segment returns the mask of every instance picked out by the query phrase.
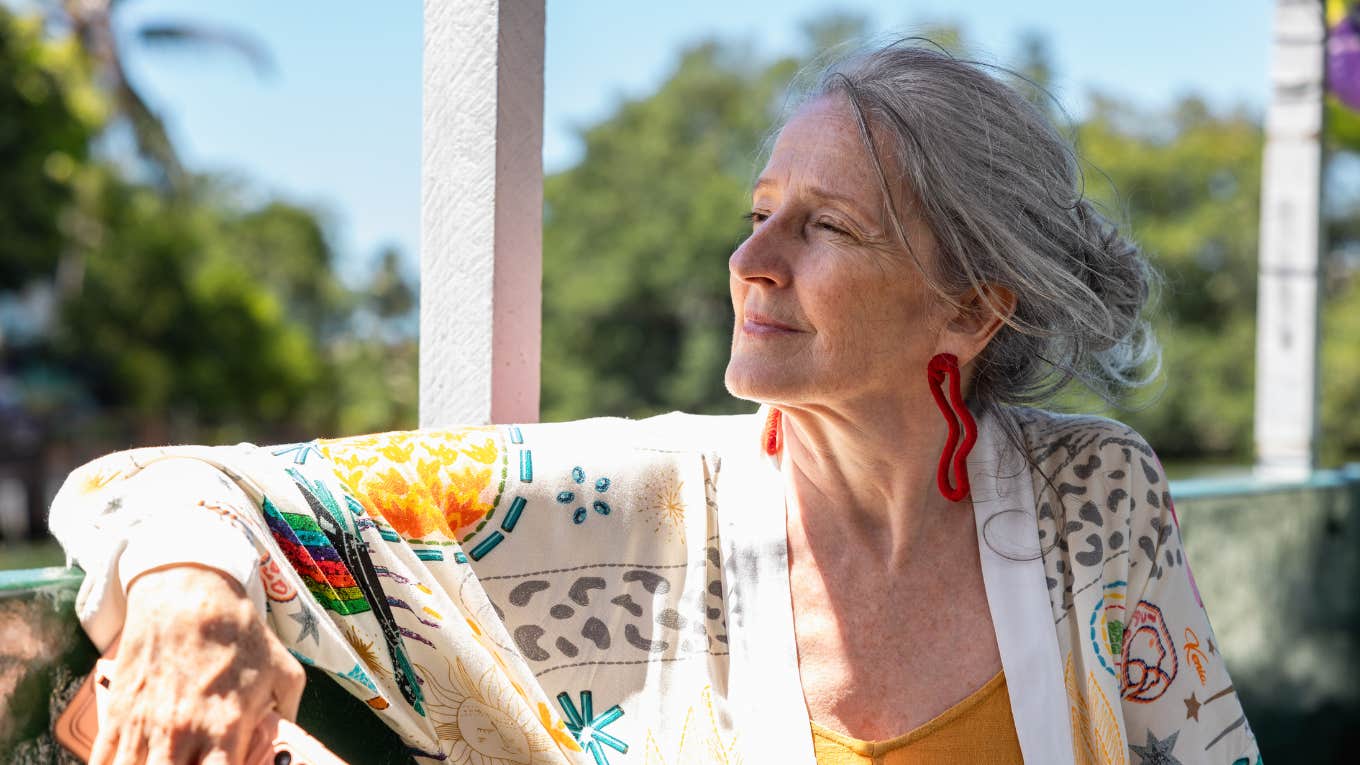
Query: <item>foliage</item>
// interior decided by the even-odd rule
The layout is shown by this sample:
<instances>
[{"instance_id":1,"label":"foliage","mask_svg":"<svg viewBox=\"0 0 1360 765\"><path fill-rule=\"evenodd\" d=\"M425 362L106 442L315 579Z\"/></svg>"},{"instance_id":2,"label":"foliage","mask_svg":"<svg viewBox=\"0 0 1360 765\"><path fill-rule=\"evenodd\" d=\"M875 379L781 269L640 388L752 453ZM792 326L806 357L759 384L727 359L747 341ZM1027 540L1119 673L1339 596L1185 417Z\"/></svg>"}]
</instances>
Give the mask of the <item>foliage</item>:
<instances>
[{"instance_id":1,"label":"foliage","mask_svg":"<svg viewBox=\"0 0 1360 765\"><path fill-rule=\"evenodd\" d=\"M546 180L544 238L543 414L546 420L600 414L640 415L666 409L721 411L749 408L727 397L722 383L732 324L724 260L745 234L744 211L755 160L782 85L794 73L791 60L761 67L739 51L708 43L684 53L675 74L653 96L622 105L614 116L585 132L585 161Z\"/></svg>"},{"instance_id":2,"label":"foliage","mask_svg":"<svg viewBox=\"0 0 1360 765\"><path fill-rule=\"evenodd\" d=\"M1142 431L1167 458L1213 454L1248 458L1253 414L1254 316L1262 134L1259 125L1245 112L1213 113L1200 99L1185 98L1164 114L1145 114L1107 97L1096 97L1090 114L1077 130L1079 151L1085 162L1086 192L1112 216L1127 223L1129 232L1164 275L1165 285L1154 321L1164 346L1164 379L1153 389L1134 397L1135 408L1114 413Z\"/></svg>"},{"instance_id":3,"label":"foliage","mask_svg":"<svg viewBox=\"0 0 1360 765\"><path fill-rule=\"evenodd\" d=\"M108 102L110 119L129 129L143 167L161 190L176 194L186 194L195 179L184 167L163 121L127 76L125 35L115 30L114 19L123 0L61 0L59 5L62 18L88 64L94 71ZM143 47L187 47L197 52L230 52L250 63L258 75L272 71L272 62L266 50L256 41L231 29L178 21L150 21L132 31L132 37Z\"/></svg>"},{"instance_id":4,"label":"foliage","mask_svg":"<svg viewBox=\"0 0 1360 765\"><path fill-rule=\"evenodd\" d=\"M0 289L17 289L33 277L55 270L64 237L60 216L52 214L71 201L75 169L86 159L88 143L100 118L101 103L88 84L80 54L74 45L45 43L39 22L15 18L7 8L0 4L0 166L5 170L0 176L0 226Z\"/></svg>"},{"instance_id":5,"label":"foliage","mask_svg":"<svg viewBox=\"0 0 1360 765\"><path fill-rule=\"evenodd\" d=\"M739 217L760 158L754 152L785 101L779 88L805 59L758 62L735 47L711 42L685 52L672 76L653 95L627 103L584 133L586 150L581 163L548 179L546 187L543 405L546 419L560 419L605 414L638 416L673 409L714 412L750 409L727 395L720 384L731 332L724 261L745 233ZM1164 346L1164 377L1112 413L1142 430L1168 459L1250 459L1255 355L1256 257L1263 136L1258 117L1244 110L1215 110L1193 96L1156 111L1138 109L1112 96L1095 94L1085 119L1072 127L1083 163L1086 193L1122 222L1165 276L1165 288L1153 315ZM1343 439L1332 434L1340 412L1360 406L1360 352L1353 343L1360 288L1353 287L1327 309L1324 396L1325 436L1336 451L1360 452L1360 426L1349 426ZM1040 36L1022 38L1015 68L1021 88L1053 114L1054 106L1044 93L1056 68ZM855 34L854 20L809 25L840 40ZM1091 409L1094 400L1073 390L1055 404ZM1354 211L1342 211L1334 229L1356 228ZM946 29L953 48L967 49L957 29Z\"/></svg>"},{"instance_id":6,"label":"foliage","mask_svg":"<svg viewBox=\"0 0 1360 765\"><path fill-rule=\"evenodd\" d=\"M270 247L270 259L252 259L263 237L301 238L312 232L304 216L300 232L295 221L270 220L277 208L231 217L218 207L166 199L149 189L129 184L106 171L86 191L84 210L101 228L86 252L80 291L63 302L56 345L58 357L82 371L81 377L100 386L95 392L101 402L128 405L148 418L167 408L193 409L196 417L210 423L256 418L263 427L278 425L302 409L322 367L316 340L308 325L287 316L288 296L299 287L280 277L318 257L317 246ZM328 249L321 245L319 258L329 258Z\"/></svg>"},{"instance_id":7,"label":"foliage","mask_svg":"<svg viewBox=\"0 0 1360 765\"><path fill-rule=\"evenodd\" d=\"M1321 453L1323 464L1336 464L1347 457L1354 461L1360 454L1360 423L1355 415L1360 409L1360 352L1357 341L1360 336L1360 279L1351 277L1340 291L1331 297L1324 306L1321 324L1323 343L1320 367L1321 425Z\"/></svg>"},{"instance_id":8,"label":"foliage","mask_svg":"<svg viewBox=\"0 0 1360 765\"><path fill-rule=\"evenodd\" d=\"M136 125L137 101L103 83L117 61L88 55L99 26L73 24L74 37L56 36L0 7L0 212L0 330L6 303L38 285L57 307L37 334L1 333L0 398L17 389L29 410L52 421L79 404L152 421L177 418L192 422L205 439L358 432L414 425L416 397L415 292L395 250L379 253L362 287L340 281L324 218L283 200L260 200L179 168L173 151L156 151L155 124L139 146L160 172L149 185L89 148L114 120ZM768 132L789 99L783 87L820 51L864 34L864 20L841 16L807 24L807 55L766 61L737 45L709 42L689 48L655 94L621 103L612 115L583 131L584 159L545 181L543 398L545 420L611 414L637 416L673 409L707 412L748 410L721 386L732 324L724 262L747 231L741 217ZM1070 128L1085 163L1086 191L1128 229L1167 277L1155 318L1165 346L1164 381L1113 414L1132 422L1170 458L1249 457L1253 395L1255 282L1262 137L1259 119L1243 111L1215 110L1192 96L1162 110L1141 110L1108 95L1096 95L1088 115ZM1360 453L1360 425L1344 415L1360 406L1359 289L1351 264L1339 258L1332 265L1323 324L1323 436L1329 458ZM1055 78L1056 66L1040 36L1022 37L1014 65L1018 85L1065 123L1043 92ZM1354 251L1360 228L1354 205L1341 205L1328 223L1336 252ZM957 50L968 50L959 29L939 26L931 32ZM1073 392L1061 404L1091 406ZM175 34L177 44L204 36Z\"/></svg>"},{"instance_id":9,"label":"foliage","mask_svg":"<svg viewBox=\"0 0 1360 765\"><path fill-rule=\"evenodd\" d=\"M22 295L48 294L53 309L34 331L19 332L0 323L0 397L15 397L28 414L51 429L68 428L80 412L99 421L113 418L152 438L259 439L410 427L415 423L416 388L413 326L414 290L394 251L380 253L371 288L341 283L324 220L311 210L275 198L246 202L253 196L181 169L171 147L157 155L162 171L143 183L144 171L102 157L90 148L121 112L103 106L113 98L126 110L129 96L95 86L99 66L93 64L83 37L53 35L37 21L16 18L0 6L0 155L8 168L0 181L0 307ZM164 422L180 423L169 437Z\"/></svg>"}]
</instances>

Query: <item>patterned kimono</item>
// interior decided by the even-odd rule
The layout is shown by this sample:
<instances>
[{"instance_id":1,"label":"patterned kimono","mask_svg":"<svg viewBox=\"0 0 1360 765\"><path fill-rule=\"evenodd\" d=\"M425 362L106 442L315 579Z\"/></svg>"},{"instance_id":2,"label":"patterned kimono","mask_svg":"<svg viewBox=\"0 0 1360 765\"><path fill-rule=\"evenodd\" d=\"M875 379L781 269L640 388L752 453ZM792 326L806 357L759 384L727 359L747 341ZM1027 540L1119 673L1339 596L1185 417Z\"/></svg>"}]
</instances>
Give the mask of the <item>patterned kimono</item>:
<instances>
[{"instance_id":1,"label":"patterned kimono","mask_svg":"<svg viewBox=\"0 0 1360 765\"><path fill-rule=\"evenodd\" d=\"M478 765L561 763L813 763L812 740L799 677L788 580L783 465L761 449L764 414L723 418L673 414L641 421L618 420L404 432L267 447L166 447L116 452L72 473L52 506L52 529L87 575L77 604L81 621L101 648L122 628L124 582L153 567L188 561L216 567L237 578L297 660L329 672L400 735L416 760ZM1189 571L1163 473L1152 451L1134 431L1108 420L1022 411L1027 455L1010 445L995 422L983 417L969 467L984 579L1021 749L1030 763L1259 763L1259 756Z\"/></svg>"}]
</instances>

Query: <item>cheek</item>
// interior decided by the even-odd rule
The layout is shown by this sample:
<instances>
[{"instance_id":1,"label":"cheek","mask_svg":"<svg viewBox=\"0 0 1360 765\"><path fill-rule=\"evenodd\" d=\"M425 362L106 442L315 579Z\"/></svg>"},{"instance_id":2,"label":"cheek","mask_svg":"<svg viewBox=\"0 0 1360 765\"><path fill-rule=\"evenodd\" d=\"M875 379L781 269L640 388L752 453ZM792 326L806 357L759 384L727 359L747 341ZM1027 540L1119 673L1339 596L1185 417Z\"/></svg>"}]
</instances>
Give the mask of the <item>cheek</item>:
<instances>
[{"instance_id":1,"label":"cheek","mask_svg":"<svg viewBox=\"0 0 1360 765\"><path fill-rule=\"evenodd\" d=\"M872 357L871 365L914 363L931 349L938 334L938 318L933 295L923 294L912 285L899 281L893 285L889 280L906 278L900 275L877 272L857 279L841 279L809 296L808 305L825 347L840 354Z\"/></svg>"},{"instance_id":2,"label":"cheek","mask_svg":"<svg viewBox=\"0 0 1360 765\"><path fill-rule=\"evenodd\" d=\"M862 267L823 274L819 278L805 280L805 302L810 312L815 312L819 325L835 329L840 333L852 333L892 331L900 332L921 315L919 298L900 281L900 276L873 267Z\"/></svg>"}]
</instances>

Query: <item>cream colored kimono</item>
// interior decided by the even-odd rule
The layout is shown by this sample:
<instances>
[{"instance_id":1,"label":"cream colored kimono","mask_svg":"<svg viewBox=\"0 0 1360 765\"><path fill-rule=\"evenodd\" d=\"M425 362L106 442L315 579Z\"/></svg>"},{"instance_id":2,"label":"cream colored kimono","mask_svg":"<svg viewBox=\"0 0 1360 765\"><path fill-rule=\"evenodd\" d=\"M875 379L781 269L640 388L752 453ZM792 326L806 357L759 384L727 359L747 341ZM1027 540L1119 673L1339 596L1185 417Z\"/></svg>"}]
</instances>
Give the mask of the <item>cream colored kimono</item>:
<instances>
[{"instance_id":1,"label":"cream colored kimono","mask_svg":"<svg viewBox=\"0 0 1360 765\"><path fill-rule=\"evenodd\" d=\"M71 474L53 506L52 529L87 575L77 609L96 644L106 645L123 623L123 582L150 568L181 561L205 563L236 575L298 660L328 671L399 733L417 760L479 765L522 763L813 763L812 740L798 670L789 593L781 465L760 449L763 416L707 417L673 414L642 421L613 420L395 433L267 447L172 447L124 451L92 462ZM1153 452L1136 433L1110 420L1021 412L1032 469L986 417L969 464L984 579L1021 749L1029 763L1257 763L1258 754L1184 557L1166 482Z\"/></svg>"}]
</instances>

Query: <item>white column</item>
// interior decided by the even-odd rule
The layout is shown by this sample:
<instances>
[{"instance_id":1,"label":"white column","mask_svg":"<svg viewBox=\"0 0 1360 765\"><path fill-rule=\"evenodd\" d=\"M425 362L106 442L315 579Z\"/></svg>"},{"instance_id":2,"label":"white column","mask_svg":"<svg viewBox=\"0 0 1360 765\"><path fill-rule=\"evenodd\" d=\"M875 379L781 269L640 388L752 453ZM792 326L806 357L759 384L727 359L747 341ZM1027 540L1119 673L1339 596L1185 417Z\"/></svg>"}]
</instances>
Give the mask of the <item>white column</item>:
<instances>
[{"instance_id":1,"label":"white column","mask_svg":"<svg viewBox=\"0 0 1360 765\"><path fill-rule=\"evenodd\" d=\"M497 422L533 422L538 418L541 303L542 124L543 116L544 0L424 0L420 328L420 425L426 427Z\"/></svg>"},{"instance_id":2,"label":"white column","mask_svg":"<svg viewBox=\"0 0 1360 765\"><path fill-rule=\"evenodd\" d=\"M1273 92L1267 115L1261 200L1255 406L1255 445L1258 473L1265 477L1300 477L1313 467L1317 428L1318 284L1324 78L1325 25L1322 0L1277 0L1271 75Z\"/></svg>"}]
</instances>

